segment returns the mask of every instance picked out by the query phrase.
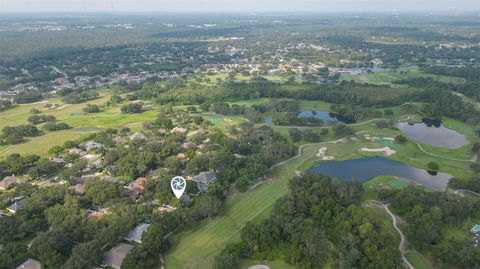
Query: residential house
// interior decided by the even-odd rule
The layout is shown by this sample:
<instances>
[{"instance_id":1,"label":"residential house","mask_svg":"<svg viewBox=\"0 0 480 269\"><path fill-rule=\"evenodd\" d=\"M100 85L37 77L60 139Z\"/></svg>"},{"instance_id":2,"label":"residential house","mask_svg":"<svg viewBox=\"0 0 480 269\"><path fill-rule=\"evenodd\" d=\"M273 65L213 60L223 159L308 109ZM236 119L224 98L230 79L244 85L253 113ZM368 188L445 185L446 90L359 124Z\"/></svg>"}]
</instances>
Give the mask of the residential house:
<instances>
[{"instance_id":1,"label":"residential house","mask_svg":"<svg viewBox=\"0 0 480 269\"><path fill-rule=\"evenodd\" d=\"M83 184L76 184L75 186L71 187L72 192L76 195L84 195L85 193L85 188Z\"/></svg>"},{"instance_id":2,"label":"residential house","mask_svg":"<svg viewBox=\"0 0 480 269\"><path fill-rule=\"evenodd\" d=\"M178 127L173 128L171 131L171 133L183 134L187 132L189 130L187 129L186 128L177 126Z\"/></svg>"},{"instance_id":3,"label":"residential house","mask_svg":"<svg viewBox=\"0 0 480 269\"><path fill-rule=\"evenodd\" d=\"M142 243L142 236L145 231L149 228L150 224L145 223L141 223L126 235L124 239L130 242Z\"/></svg>"},{"instance_id":4,"label":"residential house","mask_svg":"<svg viewBox=\"0 0 480 269\"><path fill-rule=\"evenodd\" d=\"M11 213L15 213L19 210L23 208L27 203L27 201L26 199L22 199L15 202L8 207L7 208Z\"/></svg>"},{"instance_id":5,"label":"residential house","mask_svg":"<svg viewBox=\"0 0 480 269\"><path fill-rule=\"evenodd\" d=\"M140 195L144 191L146 182L146 178L142 177L138 178L132 183L126 186L126 190L128 197L129 195L132 199L137 200Z\"/></svg>"},{"instance_id":6,"label":"residential house","mask_svg":"<svg viewBox=\"0 0 480 269\"><path fill-rule=\"evenodd\" d=\"M133 134L129 137L131 141L135 140L146 141L148 139L143 133L137 132Z\"/></svg>"},{"instance_id":7,"label":"residential house","mask_svg":"<svg viewBox=\"0 0 480 269\"><path fill-rule=\"evenodd\" d=\"M93 141L91 141L87 142L87 143L83 145L84 150L88 151L93 150L99 150L104 148L105 147L104 145Z\"/></svg>"},{"instance_id":8,"label":"residential house","mask_svg":"<svg viewBox=\"0 0 480 269\"><path fill-rule=\"evenodd\" d=\"M208 185L212 183L216 183L217 181L216 175L212 172L202 172L192 178L192 182L193 181L197 183L197 188L199 189L199 193L209 192L208 191Z\"/></svg>"},{"instance_id":9,"label":"residential house","mask_svg":"<svg viewBox=\"0 0 480 269\"><path fill-rule=\"evenodd\" d=\"M102 266L103 267L108 267L108 266L112 267L116 269L120 269L123 262L123 261L128 254L133 250L134 246L124 243L120 243L108 251L104 253L103 257Z\"/></svg>"},{"instance_id":10,"label":"residential house","mask_svg":"<svg viewBox=\"0 0 480 269\"><path fill-rule=\"evenodd\" d=\"M26 183L28 180L25 178L15 177L17 176L11 175L13 176L9 176L5 177L1 182L0 180L0 190L7 190L11 185L15 184L19 184Z\"/></svg>"},{"instance_id":11,"label":"residential house","mask_svg":"<svg viewBox=\"0 0 480 269\"><path fill-rule=\"evenodd\" d=\"M18 269L40 269L42 268L40 262L37 261L33 259L29 259L17 267L15 268Z\"/></svg>"},{"instance_id":12,"label":"residential house","mask_svg":"<svg viewBox=\"0 0 480 269\"><path fill-rule=\"evenodd\" d=\"M123 138L125 137L120 136L116 136L113 140L117 145L122 144L123 144L127 143L127 139Z\"/></svg>"}]
</instances>

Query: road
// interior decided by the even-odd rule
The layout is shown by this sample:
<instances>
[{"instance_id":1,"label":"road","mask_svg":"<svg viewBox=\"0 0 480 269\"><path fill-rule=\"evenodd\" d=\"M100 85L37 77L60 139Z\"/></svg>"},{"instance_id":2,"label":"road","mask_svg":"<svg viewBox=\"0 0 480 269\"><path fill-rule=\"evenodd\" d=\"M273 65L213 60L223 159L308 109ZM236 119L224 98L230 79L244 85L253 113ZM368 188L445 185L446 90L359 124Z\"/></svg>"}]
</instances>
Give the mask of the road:
<instances>
[{"instance_id":1,"label":"road","mask_svg":"<svg viewBox=\"0 0 480 269\"><path fill-rule=\"evenodd\" d=\"M406 238L401 230L398 228L397 223L397 219L395 215L388 209L389 204L385 204L379 201L373 200L368 200L366 202L375 204L382 207L390 216L392 220L392 224L393 226L400 236L400 241L399 246L398 248L402 256L403 265L408 269L415 269L406 258L405 256L406 250Z\"/></svg>"}]
</instances>

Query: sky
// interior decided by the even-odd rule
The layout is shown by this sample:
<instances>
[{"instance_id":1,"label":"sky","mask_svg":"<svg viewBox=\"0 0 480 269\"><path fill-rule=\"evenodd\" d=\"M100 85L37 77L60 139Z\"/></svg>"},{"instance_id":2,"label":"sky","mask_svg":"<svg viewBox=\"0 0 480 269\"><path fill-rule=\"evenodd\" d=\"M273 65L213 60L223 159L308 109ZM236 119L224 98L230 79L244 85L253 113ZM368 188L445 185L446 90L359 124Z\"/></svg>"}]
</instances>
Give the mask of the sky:
<instances>
[{"instance_id":1,"label":"sky","mask_svg":"<svg viewBox=\"0 0 480 269\"><path fill-rule=\"evenodd\" d=\"M480 0L0 0L0 12L253 12L298 11L321 12L352 12L411 11L440 11L444 12L467 11L473 11L480 12Z\"/></svg>"}]
</instances>

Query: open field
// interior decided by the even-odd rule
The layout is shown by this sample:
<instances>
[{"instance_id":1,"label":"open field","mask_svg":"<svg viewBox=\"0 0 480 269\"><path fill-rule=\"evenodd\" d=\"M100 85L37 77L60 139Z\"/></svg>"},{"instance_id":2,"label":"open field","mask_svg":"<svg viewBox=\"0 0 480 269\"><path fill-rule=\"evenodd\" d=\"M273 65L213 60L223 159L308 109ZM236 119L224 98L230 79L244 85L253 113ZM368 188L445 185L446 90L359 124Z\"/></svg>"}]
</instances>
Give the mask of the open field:
<instances>
[{"instance_id":1,"label":"open field","mask_svg":"<svg viewBox=\"0 0 480 269\"><path fill-rule=\"evenodd\" d=\"M374 190L377 189L403 189L411 185L412 184L408 181L392 176L379 176L363 184L364 189L368 191Z\"/></svg>"},{"instance_id":2,"label":"open field","mask_svg":"<svg viewBox=\"0 0 480 269\"><path fill-rule=\"evenodd\" d=\"M36 137L27 138L26 142L16 145L12 145L0 146L0 157L13 153L47 155L49 149L56 145L62 145L65 141L78 139L88 134L112 127L129 127L134 130L141 128L144 121L153 119L158 115L156 111L152 110L139 114L122 114L120 111L120 104L115 107L109 107L98 113L86 113L82 110L87 104L102 104L110 98L111 93L103 90L100 98L81 104L65 104L61 102L60 98L51 98L41 102L31 104L19 105L11 109L0 113L2 120L0 123L0 130L6 126L14 126L28 123L27 118L33 115L30 111L33 108L41 110L42 115L54 115L58 121L65 122L73 128L67 130L51 132L45 131L43 135ZM59 104L59 108L51 109L44 108L46 103L55 104ZM41 124L37 127L41 130Z\"/></svg>"},{"instance_id":3,"label":"open field","mask_svg":"<svg viewBox=\"0 0 480 269\"><path fill-rule=\"evenodd\" d=\"M384 84L394 84L394 81L402 79L423 78L430 77L443 83L450 83L459 84L464 83L464 79L459 77L445 76L425 73L416 69L397 69L399 70L394 70L376 71L371 73L367 73L359 75L347 75L342 78L345 80L350 81L352 80L359 83Z\"/></svg>"},{"instance_id":4,"label":"open field","mask_svg":"<svg viewBox=\"0 0 480 269\"><path fill-rule=\"evenodd\" d=\"M410 251L406 253L406 257L411 264L416 268L414 269L431 269L433 268L425 257L416 251Z\"/></svg>"}]
</instances>

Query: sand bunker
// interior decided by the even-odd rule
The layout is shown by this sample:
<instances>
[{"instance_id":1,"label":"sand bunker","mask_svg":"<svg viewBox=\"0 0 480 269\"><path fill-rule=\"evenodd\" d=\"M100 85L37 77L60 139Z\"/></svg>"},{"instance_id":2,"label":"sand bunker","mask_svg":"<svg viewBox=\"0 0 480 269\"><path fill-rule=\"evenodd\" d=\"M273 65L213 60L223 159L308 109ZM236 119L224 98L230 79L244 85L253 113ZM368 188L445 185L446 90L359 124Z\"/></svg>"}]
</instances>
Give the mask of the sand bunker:
<instances>
[{"instance_id":1,"label":"sand bunker","mask_svg":"<svg viewBox=\"0 0 480 269\"><path fill-rule=\"evenodd\" d=\"M224 121L231 122L233 120L229 118L224 118Z\"/></svg>"},{"instance_id":2,"label":"sand bunker","mask_svg":"<svg viewBox=\"0 0 480 269\"><path fill-rule=\"evenodd\" d=\"M391 141L395 141L395 139L391 137L384 137L381 139Z\"/></svg>"},{"instance_id":3,"label":"sand bunker","mask_svg":"<svg viewBox=\"0 0 480 269\"><path fill-rule=\"evenodd\" d=\"M265 265L256 265L248 267L248 269L269 269L271 268Z\"/></svg>"},{"instance_id":4,"label":"sand bunker","mask_svg":"<svg viewBox=\"0 0 480 269\"><path fill-rule=\"evenodd\" d=\"M388 147L383 147L385 148L361 148L362 151L367 152L382 152L387 156L395 155L396 151Z\"/></svg>"},{"instance_id":5,"label":"sand bunker","mask_svg":"<svg viewBox=\"0 0 480 269\"><path fill-rule=\"evenodd\" d=\"M333 160L336 158L332 156L324 156L323 158L322 156L322 160Z\"/></svg>"},{"instance_id":6,"label":"sand bunker","mask_svg":"<svg viewBox=\"0 0 480 269\"><path fill-rule=\"evenodd\" d=\"M323 147L319 149L319 151L316 156L318 157L322 157L326 155L325 154L327 149L327 147Z\"/></svg>"}]
</instances>

